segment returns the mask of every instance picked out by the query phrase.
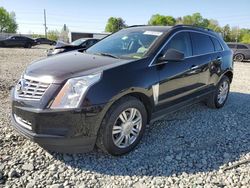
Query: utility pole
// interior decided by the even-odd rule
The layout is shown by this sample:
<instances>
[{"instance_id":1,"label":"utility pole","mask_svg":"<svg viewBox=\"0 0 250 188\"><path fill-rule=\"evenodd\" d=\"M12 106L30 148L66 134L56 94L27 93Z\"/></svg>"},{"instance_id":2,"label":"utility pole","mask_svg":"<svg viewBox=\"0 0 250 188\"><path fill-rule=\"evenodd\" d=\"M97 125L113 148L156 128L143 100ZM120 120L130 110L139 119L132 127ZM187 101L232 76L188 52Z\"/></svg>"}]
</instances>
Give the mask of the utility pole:
<instances>
[{"instance_id":1,"label":"utility pole","mask_svg":"<svg viewBox=\"0 0 250 188\"><path fill-rule=\"evenodd\" d=\"M46 18L46 10L44 8L44 19L45 33L45 38L47 38L47 31Z\"/></svg>"},{"instance_id":2,"label":"utility pole","mask_svg":"<svg viewBox=\"0 0 250 188\"><path fill-rule=\"evenodd\" d=\"M238 38L239 32L239 25L237 27L236 38L236 42L237 44L238 40L239 36Z\"/></svg>"}]
</instances>

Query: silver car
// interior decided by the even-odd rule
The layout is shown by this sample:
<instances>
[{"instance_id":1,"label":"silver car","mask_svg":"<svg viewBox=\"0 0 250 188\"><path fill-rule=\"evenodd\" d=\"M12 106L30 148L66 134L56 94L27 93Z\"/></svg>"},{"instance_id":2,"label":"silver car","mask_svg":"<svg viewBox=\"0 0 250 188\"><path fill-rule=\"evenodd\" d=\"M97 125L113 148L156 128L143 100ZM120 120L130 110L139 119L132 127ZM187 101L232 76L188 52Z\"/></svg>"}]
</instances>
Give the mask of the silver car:
<instances>
[{"instance_id":1,"label":"silver car","mask_svg":"<svg viewBox=\"0 0 250 188\"><path fill-rule=\"evenodd\" d=\"M227 43L229 47L230 48L234 51L233 52L234 61L241 62L245 60L249 60L250 58L250 44L234 43Z\"/></svg>"}]
</instances>

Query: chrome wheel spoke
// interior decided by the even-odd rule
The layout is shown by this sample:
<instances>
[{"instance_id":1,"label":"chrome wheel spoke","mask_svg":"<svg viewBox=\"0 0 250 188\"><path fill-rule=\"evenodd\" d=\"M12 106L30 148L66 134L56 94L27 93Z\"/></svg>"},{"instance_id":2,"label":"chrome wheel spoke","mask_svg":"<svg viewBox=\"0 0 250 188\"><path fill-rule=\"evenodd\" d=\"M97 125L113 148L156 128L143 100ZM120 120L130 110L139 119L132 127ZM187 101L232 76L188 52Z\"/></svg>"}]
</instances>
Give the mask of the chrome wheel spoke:
<instances>
[{"instance_id":1,"label":"chrome wheel spoke","mask_svg":"<svg viewBox=\"0 0 250 188\"><path fill-rule=\"evenodd\" d=\"M135 108L131 108L130 111L130 115L128 121L131 121L135 118L137 110Z\"/></svg>"},{"instance_id":2,"label":"chrome wheel spoke","mask_svg":"<svg viewBox=\"0 0 250 188\"><path fill-rule=\"evenodd\" d=\"M113 131L112 132L113 134L117 134L122 132L122 127L120 126L113 126Z\"/></svg>"},{"instance_id":3,"label":"chrome wheel spoke","mask_svg":"<svg viewBox=\"0 0 250 188\"><path fill-rule=\"evenodd\" d=\"M125 137L122 133L117 139L115 142L116 145L120 145L124 139L124 137Z\"/></svg>"},{"instance_id":4,"label":"chrome wheel spoke","mask_svg":"<svg viewBox=\"0 0 250 188\"><path fill-rule=\"evenodd\" d=\"M123 123L126 123L127 119L127 115L125 111L123 111L119 116L119 117Z\"/></svg>"},{"instance_id":5,"label":"chrome wheel spoke","mask_svg":"<svg viewBox=\"0 0 250 188\"><path fill-rule=\"evenodd\" d=\"M132 128L131 133L133 136L137 136L139 131L140 130L135 129L137 128Z\"/></svg>"},{"instance_id":6,"label":"chrome wheel spoke","mask_svg":"<svg viewBox=\"0 0 250 188\"><path fill-rule=\"evenodd\" d=\"M139 117L131 123L135 124L133 125L136 125L141 122L141 118Z\"/></svg>"},{"instance_id":7,"label":"chrome wheel spoke","mask_svg":"<svg viewBox=\"0 0 250 188\"><path fill-rule=\"evenodd\" d=\"M130 144L130 136L128 135L125 136L125 141L124 145L127 146L131 145Z\"/></svg>"}]
</instances>

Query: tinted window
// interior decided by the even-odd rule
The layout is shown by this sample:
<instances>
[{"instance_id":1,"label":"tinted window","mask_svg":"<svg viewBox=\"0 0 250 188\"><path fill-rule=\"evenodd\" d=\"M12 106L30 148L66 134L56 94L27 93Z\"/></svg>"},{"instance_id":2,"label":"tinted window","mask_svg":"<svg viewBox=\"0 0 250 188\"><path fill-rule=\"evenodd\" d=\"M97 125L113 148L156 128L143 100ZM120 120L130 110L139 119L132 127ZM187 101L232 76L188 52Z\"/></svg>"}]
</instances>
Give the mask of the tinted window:
<instances>
[{"instance_id":1,"label":"tinted window","mask_svg":"<svg viewBox=\"0 0 250 188\"><path fill-rule=\"evenodd\" d=\"M191 32L191 35L193 47L193 55L200 55L208 53L214 52L214 46L209 36L204 34L196 33Z\"/></svg>"},{"instance_id":2,"label":"tinted window","mask_svg":"<svg viewBox=\"0 0 250 188\"><path fill-rule=\"evenodd\" d=\"M223 49L219 41L216 39L212 37L211 38L213 42L215 51L222 51Z\"/></svg>"},{"instance_id":3,"label":"tinted window","mask_svg":"<svg viewBox=\"0 0 250 188\"><path fill-rule=\"evenodd\" d=\"M192 50L190 37L189 33L185 32L181 32L183 33L180 33L174 36L167 45L164 51L165 52L169 49L175 49L183 53L184 53L185 57L192 56Z\"/></svg>"},{"instance_id":4,"label":"tinted window","mask_svg":"<svg viewBox=\"0 0 250 188\"><path fill-rule=\"evenodd\" d=\"M228 47L231 48L235 48L235 45L233 44L228 44Z\"/></svg>"},{"instance_id":5,"label":"tinted window","mask_svg":"<svg viewBox=\"0 0 250 188\"><path fill-rule=\"evenodd\" d=\"M248 49L246 46L242 45L237 45L237 49Z\"/></svg>"}]
</instances>

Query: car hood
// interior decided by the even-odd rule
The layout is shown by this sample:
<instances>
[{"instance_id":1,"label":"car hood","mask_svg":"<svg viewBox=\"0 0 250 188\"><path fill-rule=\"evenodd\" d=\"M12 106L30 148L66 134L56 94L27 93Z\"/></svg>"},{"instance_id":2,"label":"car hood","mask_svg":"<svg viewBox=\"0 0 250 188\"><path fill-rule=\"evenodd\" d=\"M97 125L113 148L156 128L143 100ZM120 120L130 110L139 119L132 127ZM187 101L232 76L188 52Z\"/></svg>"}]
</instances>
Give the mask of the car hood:
<instances>
[{"instance_id":1,"label":"car hood","mask_svg":"<svg viewBox=\"0 0 250 188\"><path fill-rule=\"evenodd\" d=\"M117 59L109 57L102 56L90 54L75 51L73 52L69 52L46 58L36 61L29 65L25 71L25 75L37 78L41 77L45 77L51 79L53 83L60 83L64 81L69 78L91 74L98 72L100 72L125 63L131 62L132 60Z\"/></svg>"}]
</instances>

